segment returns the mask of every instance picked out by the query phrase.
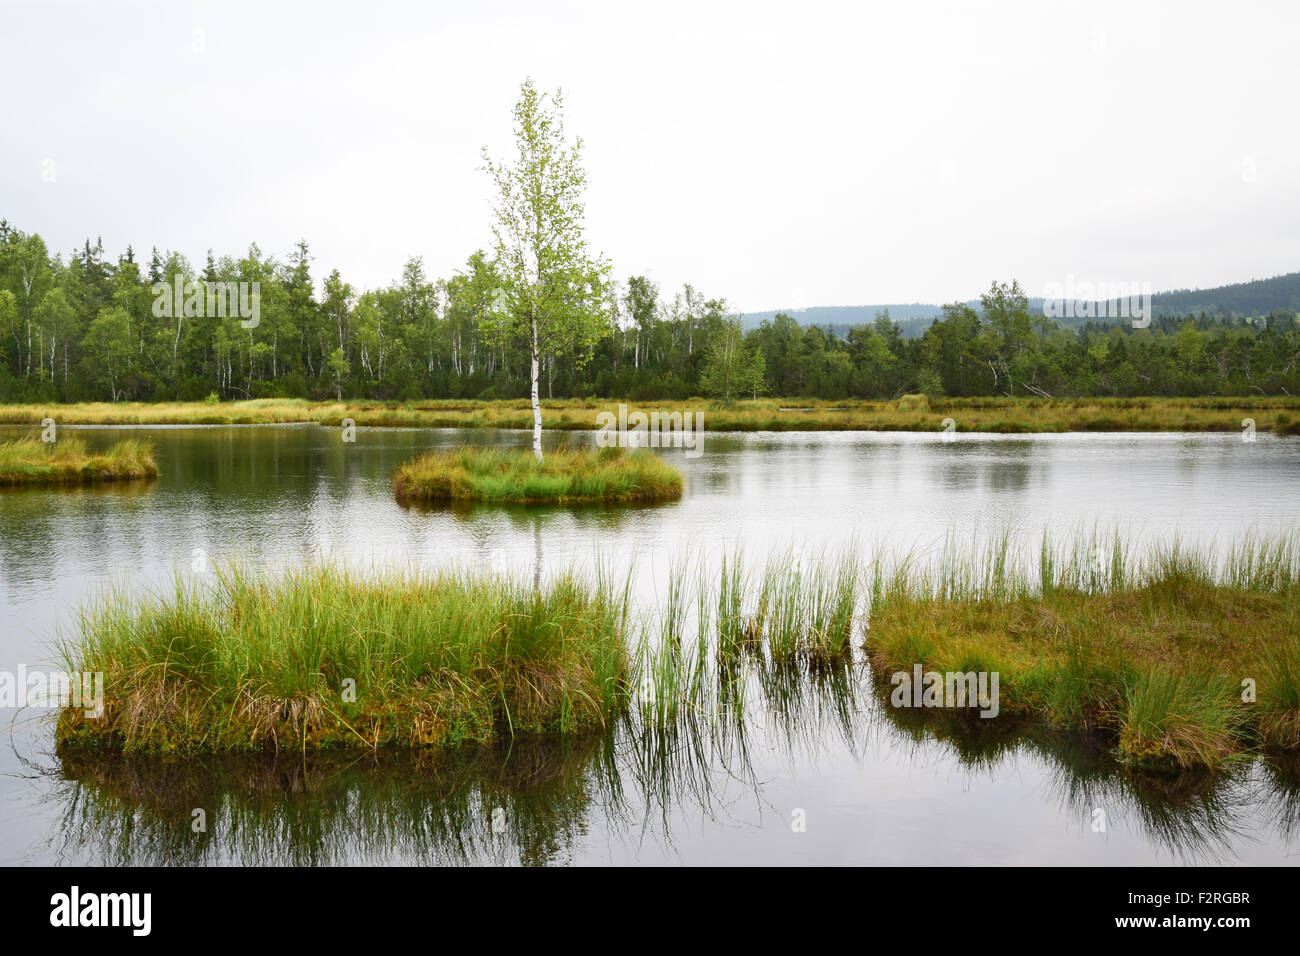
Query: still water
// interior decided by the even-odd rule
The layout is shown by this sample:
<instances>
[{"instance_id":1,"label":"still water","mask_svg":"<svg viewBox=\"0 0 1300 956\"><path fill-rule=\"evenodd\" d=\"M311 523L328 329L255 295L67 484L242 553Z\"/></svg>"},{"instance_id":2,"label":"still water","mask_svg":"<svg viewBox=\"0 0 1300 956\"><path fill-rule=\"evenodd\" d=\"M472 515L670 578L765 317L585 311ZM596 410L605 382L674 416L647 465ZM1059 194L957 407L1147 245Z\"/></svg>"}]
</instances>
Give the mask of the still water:
<instances>
[{"instance_id":1,"label":"still water","mask_svg":"<svg viewBox=\"0 0 1300 956\"><path fill-rule=\"evenodd\" d=\"M0 863L959 863L1300 863L1300 767L1255 763L1223 775L1145 776L1118 767L1099 742L1013 727L995 738L947 736L880 706L861 662L798 688L763 679L742 723L654 736L622 723L600 738L564 742L537 740L455 753L178 760L106 758L58 759L47 713L3 711L7 741L0 751ZM632 570L637 600L653 605L674 563L685 557L706 561L739 548L752 566L769 555L860 548L933 555L951 538L970 541L1005 529L1027 542L1095 527L1120 529L1134 541L1227 542L1247 532L1300 527L1300 441L1218 435L956 436L862 433L708 434L700 457L662 450L687 476L682 501L640 508L481 506L457 510L408 507L396 503L387 484L395 466L423 449L467 443L526 445L530 434L510 431L358 429L355 443L343 443L338 429L304 426L76 428L93 446L132 436L154 441L162 477L156 482L110 488L0 491L0 671L51 663L56 636L73 632L78 607L110 587L138 589L163 585L199 563L237 558L276 568L327 556L364 565L471 566L530 577L597 562ZM591 434L558 434L549 442L591 442ZM192 830L195 809L206 814L206 831ZM28 430L0 429L2 439Z\"/></svg>"}]
</instances>

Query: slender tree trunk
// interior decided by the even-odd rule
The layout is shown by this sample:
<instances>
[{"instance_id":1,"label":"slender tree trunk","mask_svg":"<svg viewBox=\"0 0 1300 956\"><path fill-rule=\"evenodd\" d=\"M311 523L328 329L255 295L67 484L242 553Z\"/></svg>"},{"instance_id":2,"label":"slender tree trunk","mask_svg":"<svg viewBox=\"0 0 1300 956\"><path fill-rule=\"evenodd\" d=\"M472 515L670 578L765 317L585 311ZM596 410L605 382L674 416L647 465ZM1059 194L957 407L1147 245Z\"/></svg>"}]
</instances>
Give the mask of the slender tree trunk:
<instances>
[{"instance_id":1,"label":"slender tree trunk","mask_svg":"<svg viewBox=\"0 0 1300 956\"><path fill-rule=\"evenodd\" d=\"M542 435L542 418L539 397L539 341L537 320L535 314L531 321L531 400L534 424L533 433L533 449L536 460L540 462L543 458L541 439Z\"/></svg>"}]
</instances>

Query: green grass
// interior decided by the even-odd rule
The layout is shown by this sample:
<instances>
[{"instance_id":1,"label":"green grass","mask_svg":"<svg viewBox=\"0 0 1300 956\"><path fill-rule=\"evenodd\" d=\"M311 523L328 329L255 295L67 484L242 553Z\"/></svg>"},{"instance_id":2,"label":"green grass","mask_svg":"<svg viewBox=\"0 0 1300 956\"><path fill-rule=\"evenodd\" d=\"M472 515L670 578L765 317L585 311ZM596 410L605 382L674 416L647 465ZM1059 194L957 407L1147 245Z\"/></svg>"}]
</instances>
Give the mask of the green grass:
<instances>
[{"instance_id":1,"label":"green grass","mask_svg":"<svg viewBox=\"0 0 1300 956\"><path fill-rule=\"evenodd\" d=\"M1150 768L1216 767L1262 748L1291 752L1300 746L1300 549L1294 537L1249 538L1228 549L1223 560L1176 544L1150 549L1139 562L1121 538L1080 535L1064 550L1045 540L1035 569L1019 558L1005 537L984 553L958 551L936 568L921 572L906 562L876 574L866 649L878 682L919 662L926 670L999 672L1002 715L1040 719L1064 727L1097 729L1113 736L1121 760ZM1256 700L1244 700L1246 680L1253 681Z\"/></svg>"},{"instance_id":2,"label":"green grass","mask_svg":"<svg viewBox=\"0 0 1300 956\"><path fill-rule=\"evenodd\" d=\"M645 449L629 453L617 448L552 450L538 463L531 450L472 447L430 452L399 467L392 482L398 499L430 502L457 501L514 502L518 503L649 502L676 499L682 495L682 477L677 470Z\"/></svg>"},{"instance_id":3,"label":"green grass","mask_svg":"<svg viewBox=\"0 0 1300 956\"><path fill-rule=\"evenodd\" d=\"M150 444L136 440L119 441L102 453L89 453L84 441L74 438L65 438L51 446L32 439L0 442L0 486L55 484L63 485L148 478L155 478L159 474Z\"/></svg>"},{"instance_id":4,"label":"green grass","mask_svg":"<svg viewBox=\"0 0 1300 956\"><path fill-rule=\"evenodd\" d=\"M189 753L255 750L449 746L469 742L485 743L523 733L577 733L606 725L635 702L646 725L671 732L687 720L708 719L743 709L744 666L756 662L795 676L850 664L856 575L851 560L836 567L778 561L755 579L743 574L738 557L729 565L720 588L702 565L695 575L682 563L671 574L666 602L648 618L630 615L628 583L614 589L601 572L585 583L573 574L540 591L495 577L464 574L362 574L327 565L272 576L229 565L205 588L179 577L172 589L134 599L112 592L82 612L77 636L61 645L68 673L104 673L103 715L87 718L83 708L65 708L55 731L60 751L102 750L153 753Z\"/></svg>"},{"instance_id":5,"label":"green grass","mask_svg":"<svg viewBox=\"0 0 1300 956\"><path fill-rule=\"evenodd\" d=\"M326 565L269 577L231 566L206 588L184 584L134 601L113 593L83 613L78 637L63 646L69 672L103 671L105 714L88 720L81 709L64 710L55 735L61 750L93 748L164 753L272 749L439 747L537 732L580 733L632 715L667 745L686 727L724 735L750 718L746 688L757 687L777 718L811 707L844 730L861 710L854 647L860 637L873 680L889 702L889 677L895 671L998 672L998 717L984 722L965 709L885 714L897 718L1097 733L1125 765L1159 771L1215 769L1259 753L1300 753L1300 544L1295 537L1251 537L1216 553L1173 544L1135 551L1121 536L1094 533L1021 551L1008 534L969 546L949 539L937 560L779 556L752 570L731 554L718 566L678 561L658 599L633 615L628 588L572 573L539 590L495 577L460 573L361 574Z\"/></svg>"},{"instance_id":6,"label":"green grass","mask_svg":"<svg viewBox=\"0 0 1300 956\"><path fill-rule=\"evenodd\" d=\"M958 432L1021 433L1088 431L1204 431L1241 432L1243 418L1254 418L1258 430L1281 435L1300 435L1300 397L1106 398L954 398L907 394L895 400L859 400L830 401L792 397L738 401L722 408L703 398L633 402L636 411L702 413L701 426L710 431L942 431L942 418L953 417ZM37 424L47 416L68 424L251 424L315 422L332 427L351 417L358 426L411 427L532 428L532 411L527 399L382 401L358 399L339 402L312 402L302 399L257 399L213 404L191 402L0 405L0 424ZM598 412L617 412L619 398L605 399L554 399L541 402L546 430L594 430Z\"/></svg>"},{"instance_id":7,"label":"green grass","mask_svg":"<svg viewBox=\"0 0 1300 956\"><path fill-rule=\"evenodd\" d=\"M600 726L627 702L626 596L602 582L589 586L567 577L540 592L499 579L454 573L365 576L338 567L318 566L271 578L231 566L207 589L177 581L173 589L132 603L117 593L83 613L79 637L62 649L68 671L104 673L104 714L96 719L73 707L62 712L55 734L59 747L166 753L271 749L376 748L387 746L438 746L538 732L571 733Z\"/></svg>"}]
</instances>

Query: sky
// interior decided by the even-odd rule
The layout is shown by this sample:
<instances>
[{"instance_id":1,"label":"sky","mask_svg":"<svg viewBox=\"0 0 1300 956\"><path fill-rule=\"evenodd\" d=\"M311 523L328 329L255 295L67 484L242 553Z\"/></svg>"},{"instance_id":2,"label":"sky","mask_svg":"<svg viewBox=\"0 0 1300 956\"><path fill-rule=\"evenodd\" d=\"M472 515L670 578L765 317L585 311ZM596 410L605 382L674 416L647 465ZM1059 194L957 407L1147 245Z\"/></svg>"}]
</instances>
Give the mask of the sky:
<instances>
[{"instance_id":1,"label":"sky","mask_svg":"<svg viewBox=\"0 0 1300 956\"><path fill-rule=\"evenodd\" d=\"M6 65L0 108L0 217L66 254L98 235L113 259L128 247L179 251L201 266L207 251L240 256L251 243L284 259L300 237L308 240L318 281L335 268L358 289L386 285L417 254L434 277L451 275L475 249L490 247L491 188L480 153L505 154L510 145L510 111L523 79L564 92L566 128L585 142L588 239L621 276L648 274L669 295L685 281L738 311L970 299L997 280L1018 279L1031 297L1065 282L1150 282L1155 289L1203 288L1300 270L1300 3L757 3L363 2L73 3L0 0L0 61Z\"/></svg>"}]
</instances>

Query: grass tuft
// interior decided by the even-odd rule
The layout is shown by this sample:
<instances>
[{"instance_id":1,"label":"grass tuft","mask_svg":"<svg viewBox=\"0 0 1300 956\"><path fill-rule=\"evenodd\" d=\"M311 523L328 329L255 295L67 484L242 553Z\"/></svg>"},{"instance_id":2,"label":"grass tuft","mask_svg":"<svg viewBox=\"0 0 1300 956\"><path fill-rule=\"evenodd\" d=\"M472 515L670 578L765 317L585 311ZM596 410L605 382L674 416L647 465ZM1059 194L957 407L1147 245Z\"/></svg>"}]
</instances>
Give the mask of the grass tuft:
<instances>
[{"instance_id":1,"label":"grass tuft","mask_svg":"<svg viewBox=\"0 0 1300 956\"><path fill-rule=\"evenodd\" d=\"M878 683L917 664L939 672L998 671L1002 714L1040 718L1055 725L1112 733L1118 756L1127 763L1157 769L1215 768L1259 747L1288 751L1300 746L1300 553L1294 537L1248 538L1227 549L1223 561L1178 543L1153 547L1138 561L1120 535L1107 539L1093 531L1060 550L1044 537L1036 568L1021 562L1002 538L985 552L946 553L937 572L918 573L902 560L892 572L875 568L866 651Z\"/></svg>"},{"instance_id":2,"label":"grass tuft","mask_svg":"<svg viewBox=\"0 0 1300 956\"><path fill-rule=\"evenodd\" d=\"M150 444L136 440L120 440L104 452L90 453L83 439L66 438L52 445L31 439L0 442L0 486L55 484L63 485L148 478L156 478L159 473Z\"/></svg>"},{"instance_id":3,"label":"grass tuft","mask_svg":"<svg viewBox=\"0 0 1300 956\"><path fill-rule=\"evenodd\" d=\"M452 450L430 452L399 467L392 482L398 499L432 502L443 501L476 501L526 503L651 502L680 498L683 486L681 473L645 449L628 453L618 448L553 450L539 463L530 450L468 446Z\"/></svg>"},{"instance_id":4,"label":"grass tuft","mask_svg":"<svg viewBox=\"0 0 1300 956\"><path fill-rule=\"evenodd\" d=\"M211 751L438 746L538 732L572 733L599 726L627 703L626 596L567 577L540 591L491 577L413 573L368 577L338 567L317 566L273 578L235 566L224 568L215 587L203 590L178 578L173 589L133 604L117 593L83 613L79 638L63 648L68 671L104 673L104 714L96 719L73 707L63 711L55 735L60 748L95 748L158 753Z\"/></svg>"}]
</instances>

